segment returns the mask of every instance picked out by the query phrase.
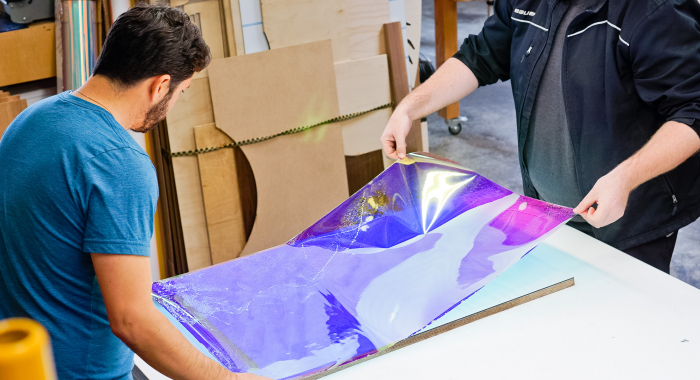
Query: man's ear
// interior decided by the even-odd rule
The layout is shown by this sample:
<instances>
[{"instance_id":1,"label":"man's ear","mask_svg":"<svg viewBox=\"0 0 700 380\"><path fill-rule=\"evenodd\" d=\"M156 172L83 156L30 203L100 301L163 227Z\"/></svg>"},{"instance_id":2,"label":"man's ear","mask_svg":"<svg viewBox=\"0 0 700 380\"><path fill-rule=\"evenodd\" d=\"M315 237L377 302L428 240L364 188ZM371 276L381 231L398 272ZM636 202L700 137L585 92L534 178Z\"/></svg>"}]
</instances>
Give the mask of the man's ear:
<instances>
[{"instance_id":1,"label":"man's ear","mask_svg":"<svg viewBox=\"0 0 700 380\"><path fill-rule=\"evenodd\" d=\"M159 102L166 97L169 92L171 83L171 76L166 74L154 77L152 81L149 95L151 102L155 104Z\"/></svg>"}]
</instances>

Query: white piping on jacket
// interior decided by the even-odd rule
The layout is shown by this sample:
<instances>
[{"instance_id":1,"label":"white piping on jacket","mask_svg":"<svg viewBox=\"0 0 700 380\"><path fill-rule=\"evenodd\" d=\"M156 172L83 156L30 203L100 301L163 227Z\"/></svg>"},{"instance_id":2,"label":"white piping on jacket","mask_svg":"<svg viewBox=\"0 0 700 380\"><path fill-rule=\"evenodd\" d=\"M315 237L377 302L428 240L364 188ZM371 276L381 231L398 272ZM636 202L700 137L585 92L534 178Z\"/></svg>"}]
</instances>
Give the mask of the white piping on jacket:
<instances>
[{"instance_id":1,"label":"white piping on jacket","mask_svg":"<svg viewBox=\"0 0 700 380\"><path fill-rule=\"evenodd\" d=\"M544 31L548 31L548 29L541 26L530 21L521 19L515 18L511 16L511 19L515 21L526 23L530 24Z\"/></svg>"},{"instance_id":2,"label":"white piping on jacket","mask_svg":"<svg viewBox=\"0 0 700 380\"><path fill-rule=\"evenodd\" d=\"M621 32L621 28L613 24L606 20L604 21L596 22L591 24L582 30L579 31L575 33L573 33L567 36L568 37L566 38L575 36L584 32L590 28L594 26L599 25L606 24L620 32ZM621 36L618 36L621 42L622 42L629 47L629 43L622 39Z\"/></svg>"}]
</instances>

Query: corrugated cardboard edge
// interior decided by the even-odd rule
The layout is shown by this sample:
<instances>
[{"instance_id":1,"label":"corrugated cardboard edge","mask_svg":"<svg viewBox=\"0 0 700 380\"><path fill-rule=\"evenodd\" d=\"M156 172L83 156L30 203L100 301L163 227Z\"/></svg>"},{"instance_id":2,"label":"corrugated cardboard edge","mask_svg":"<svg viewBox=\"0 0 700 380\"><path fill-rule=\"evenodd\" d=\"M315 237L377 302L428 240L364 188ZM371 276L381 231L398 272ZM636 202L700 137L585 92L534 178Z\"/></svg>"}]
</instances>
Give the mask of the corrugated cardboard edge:
<instances>
[{"instance_id":1,"label":"corrugated cardboard edge","mask_svg":"<svg viewBox=\"0 0 700 380\"><path fill-rule=\"evenodd\" d=\"M453 322L436 328L410 337L401 341L386 349L378 352L374 354L330 370L298 379L311 380L319 379L345 369L383 355L422 341L492 315L556 292L570 287L575 285L574 277L522 296L460 319Z\"/></svg>"}]
</instances>

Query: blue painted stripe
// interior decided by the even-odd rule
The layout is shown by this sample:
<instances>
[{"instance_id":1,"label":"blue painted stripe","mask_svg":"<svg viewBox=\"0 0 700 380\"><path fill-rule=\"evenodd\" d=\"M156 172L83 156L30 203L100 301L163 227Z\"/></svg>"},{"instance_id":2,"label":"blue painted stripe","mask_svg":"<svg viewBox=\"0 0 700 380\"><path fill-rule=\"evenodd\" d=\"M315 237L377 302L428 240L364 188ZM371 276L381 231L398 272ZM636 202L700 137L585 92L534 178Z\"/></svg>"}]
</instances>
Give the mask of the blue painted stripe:
<instances>
[{"instance_id":1,"label":"blue painted stripe","mask_svg":"<svg viewBox=\"0 0 700 380\"><path fill-rule=\"evenodd\" d=\"M253 23L245 24L241 27L246 27L258 25L262 25L262 21Z\"/></svg>"}]
</instances>

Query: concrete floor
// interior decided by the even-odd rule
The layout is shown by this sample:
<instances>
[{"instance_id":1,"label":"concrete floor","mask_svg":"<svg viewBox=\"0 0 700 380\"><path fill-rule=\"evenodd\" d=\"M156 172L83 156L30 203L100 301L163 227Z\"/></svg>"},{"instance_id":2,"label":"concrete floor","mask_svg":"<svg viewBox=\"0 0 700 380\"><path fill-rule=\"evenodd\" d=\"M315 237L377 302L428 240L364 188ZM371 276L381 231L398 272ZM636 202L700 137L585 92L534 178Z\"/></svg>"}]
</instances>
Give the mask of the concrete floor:
<instances>
[{"instance_id":1,"label":"concrete floor","mask_svg":"<svg viewBox=\"0 0 700 380\"><path fill-rule=\"evenodd\" d=\"M517 152L515 110L510 83L500 83L480 88L474 93L461 101L461 115L468 117L468 121L460 134L454 137L450 134L444 121L435 114L428 116L428 123L430 151L458 162L509 189L519 193L523 192ZM680 230L671 266L671 275L700 289L700 220ZM458 2L458 35L461 42L468 34L478 34L487 16L487 7L484 1ZM435 38L433 0L423 0L423 7L421 53L435 62Z\"/></svg>"}]
</instances>

